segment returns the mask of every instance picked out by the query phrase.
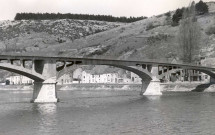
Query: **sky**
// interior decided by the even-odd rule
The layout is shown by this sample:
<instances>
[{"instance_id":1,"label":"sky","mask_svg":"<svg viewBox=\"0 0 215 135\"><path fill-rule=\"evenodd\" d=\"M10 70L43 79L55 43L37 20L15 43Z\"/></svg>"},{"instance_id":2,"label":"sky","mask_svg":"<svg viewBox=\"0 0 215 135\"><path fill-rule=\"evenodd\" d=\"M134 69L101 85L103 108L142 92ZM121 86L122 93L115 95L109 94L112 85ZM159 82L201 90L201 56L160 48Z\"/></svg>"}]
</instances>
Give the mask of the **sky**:
<instances>
[{"instance_id":1,"label":"sky","mask_svg":"<svg viewBox=\"0 0 215 135\"><path fill-rule=\"evenodd\" d=\"M0 20L13 20L17 12L18 13L24 12L39 13L47 13L45 12L52 13L63 13L86 14L105 15L120 16L124 16L128 17L132 16L136 17L141 16L145 16L149 17L151 16L160 14L186 6L188 6L191 1L192 0L0 0ZM202 0L205 2L211 1L215 1L215 0ZM197 2L200 0L194 0Z\"/></svg>"}]
</instances>

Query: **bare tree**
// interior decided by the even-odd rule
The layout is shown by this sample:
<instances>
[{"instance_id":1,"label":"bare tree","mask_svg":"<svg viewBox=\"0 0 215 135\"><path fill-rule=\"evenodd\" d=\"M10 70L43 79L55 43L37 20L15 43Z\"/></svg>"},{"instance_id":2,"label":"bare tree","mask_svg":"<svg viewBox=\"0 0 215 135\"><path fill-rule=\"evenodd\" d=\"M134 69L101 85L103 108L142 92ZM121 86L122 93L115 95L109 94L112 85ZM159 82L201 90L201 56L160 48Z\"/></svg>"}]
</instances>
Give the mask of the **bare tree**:
<instances>
[{"instance_id":1,"label":"bare tree","mask_svg":"<svg viewBox=\"0 0 215 135\"><path fill-rule=\"evenodd\" d=\"M194 58L198 53L199 55L199 43L201 35L200 27L198 24L195 14L195 2L192 2L190 6L184 10L183 16L180 22L178 38L179 39L180 51L182 56L182 60L187 63L193 63Z\"/></svg>"}]
</instances>

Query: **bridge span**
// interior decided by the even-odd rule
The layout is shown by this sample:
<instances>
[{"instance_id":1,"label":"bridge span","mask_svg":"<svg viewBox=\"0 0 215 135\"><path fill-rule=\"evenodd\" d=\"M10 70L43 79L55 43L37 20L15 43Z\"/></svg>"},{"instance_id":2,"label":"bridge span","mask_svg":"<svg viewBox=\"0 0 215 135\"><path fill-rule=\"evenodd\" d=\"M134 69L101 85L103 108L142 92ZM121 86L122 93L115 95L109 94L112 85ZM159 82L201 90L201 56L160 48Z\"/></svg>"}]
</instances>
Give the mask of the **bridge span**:
<instances>
[{"instance_id":1,"label":"bridge span","mask_svg":"<svg viewBox=\"0 0 215 135\"><path fill-rule=\"evenodd\" d=\"M207 74L213 78L215 78L215 68L196 65L190 64L173 64L168 62L154 61L144 60L140 61L130 60L123 60L105 59L85 58L63 57L56 57L34 56L18 56L4 55L0 55L0 69L1 69L17 73L28 77L34 80L34 88L32 102L58 102L56 91L56 83L57 77L61 76L66 73L70 70L75 68L81 65L107 65L115 67L124 69L132 72L138 75L142 79L142 83L141 94L146 95L162 95L161 91L160 82L160 78L168 72L170 72L174 70L178 70L185 69L198 71ZM62 64L56 64L60 62Z\"/></svg>"}]
</instances>

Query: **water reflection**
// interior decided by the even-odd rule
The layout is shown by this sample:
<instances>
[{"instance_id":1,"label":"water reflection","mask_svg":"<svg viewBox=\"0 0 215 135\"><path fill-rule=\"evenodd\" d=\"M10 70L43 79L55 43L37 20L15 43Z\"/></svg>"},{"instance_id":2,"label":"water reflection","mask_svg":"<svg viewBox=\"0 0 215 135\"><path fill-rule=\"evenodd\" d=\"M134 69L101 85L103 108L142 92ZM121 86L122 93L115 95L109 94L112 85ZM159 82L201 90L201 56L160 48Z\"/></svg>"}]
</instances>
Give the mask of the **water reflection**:
<instances>
[{"instance_id":1,"label":"water reflection","mask_svg":"<svg viewBox=\"0 0 215 135\"><path fill-rule=\"evenodd\" d=\"M57 120L56 116L57 108L56 104L52 103L48 104L33 104L33 112L34 112L38 115L37 119L38 118L38 135L42 135L40 134L47 135L52 135L57 134Z\"/></svg>"},{"instance_id":2,"label":"water reflection","mask_svg":"<svg viewBox=\"0 0 215 135\"><path fill-rule=\"evenodd\" d=\"M145 95L142 97L148 100L153 101L160 100L160 96L161 98L160 94L159 96L153 96L155 95L151 96L150 95L148 96Z\"/></svg>"},{"instance_id":3,"label":"water reflection","mask_svg":"<svg viewBox=\"0 0 215 135\"><path fill-rule=\"evenodd\" d=\"M52 115L56 113L56 104L52 103L48 104L33 104L37 106L37 110L41 113L39 114L46 115Z\"/></svg>"}]
</instances>

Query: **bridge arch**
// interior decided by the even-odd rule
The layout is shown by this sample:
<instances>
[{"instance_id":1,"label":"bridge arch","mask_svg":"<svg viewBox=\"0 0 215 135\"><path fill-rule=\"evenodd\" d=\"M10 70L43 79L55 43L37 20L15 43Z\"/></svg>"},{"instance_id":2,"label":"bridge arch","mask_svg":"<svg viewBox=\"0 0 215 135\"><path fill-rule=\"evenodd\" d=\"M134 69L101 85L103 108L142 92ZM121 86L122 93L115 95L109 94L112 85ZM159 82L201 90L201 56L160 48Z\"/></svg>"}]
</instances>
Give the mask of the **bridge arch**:
<instances>
[{"instance_id":1,"label":"bridge arch","mask_svg":"<svg viewBox=\"0 0 215 135\"><path fill-rule=\"evenodd\" d=\"M182 67L184 68L180 68L169 70L169 71L164 73L160 75L159 76L160 79L167 74L172 73L174 73L178 71L186 69L184 70L195 70L206 74L215 79L215 73L209 70L204 69L192 68L186 67Z\"/></svg>"},{"instance_id":2,"label":"bridge arch","mask_svg":"<svg viewBox=\"0 0 215 135\"><path fill-rule=\"evenodd\" d=\"M152 76L152 75L148 70L144 69L141 67L140 68L142 69L139 69L134 67L121 65L109 64L104 64L102 65L107 65L119 68L124 69L128 71L132 72L139 76L143 81L151 81L153 77Z\"/></svg>"},{"instance_id":3,"label":"bridge arch","mask_svg":"<svg viewBox=\"0 0 215 135\"><path fill-rule=\"evenodd\" d=\"M110 64L97 64L99 65L112 66L117 68L124 69L128 71L132 72L139 76L142 80L143 81L147 82L151 81L153 77L152 76L152 75L148 70L144 69L141 67L140 66L138 70L138 67L126 66L122 65ZM58 72L57 78L59 78L65 74L71 71L73 71L78 68L80 68L85 65L82 65L75 64L69 67L67 67Z\"/></svg>"},{"instance_id":4,"label":"bridge arch","mask_svg":"<svg viewBox=\"0 0 215 135\"><path fill-rule=\"evenodd\" d=\"M212 72L212 71L201 69L196 69L186 68L186 69L190 70L189 69L198 71L206 74L215 79L215 73Z\"/></svg>"},{"instance_id":5,"label":"bridge arch","mask_svg":"<svg viewBox=\"0 0 215 135\"><path fill-rule=\"evenodd\" d=\"M22 75L23 75L30 78L31 79L35 80L36 81L41 81L41 82L45 80L45 79L41 74L37 73L36 72L29 69L24 68L24 67L13 65L9 63L0 63L0 69L1 69L15 73Z\"/></svg>"}]
</instances>

